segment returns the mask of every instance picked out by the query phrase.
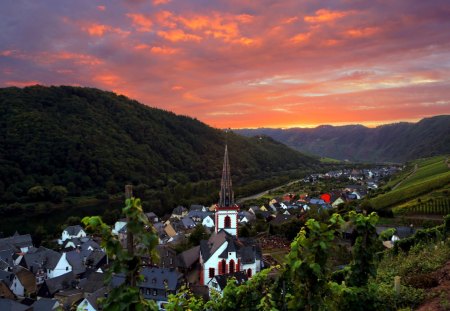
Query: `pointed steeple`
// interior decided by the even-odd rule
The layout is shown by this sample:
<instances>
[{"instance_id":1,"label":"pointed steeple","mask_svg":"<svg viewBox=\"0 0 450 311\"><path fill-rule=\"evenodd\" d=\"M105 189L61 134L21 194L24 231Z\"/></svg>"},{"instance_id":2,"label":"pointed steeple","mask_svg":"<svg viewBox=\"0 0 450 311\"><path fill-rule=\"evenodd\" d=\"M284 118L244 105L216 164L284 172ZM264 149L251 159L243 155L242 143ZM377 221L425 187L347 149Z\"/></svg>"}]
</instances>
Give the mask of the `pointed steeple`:
<instances>
[{"instance_id":1,"label":"pointed steeple","mask_svg":"<svg viewBox=\"0 0 450 311\"><path fill-rule=\"evenodd\" d=\"M232 189L232 185L230 169L229 161L228 156L228 152L227 145L225 145L225 150L223 168L220 194L219 207L229 207L234 205L234 194Z\"/></svg>"}]
</instances>

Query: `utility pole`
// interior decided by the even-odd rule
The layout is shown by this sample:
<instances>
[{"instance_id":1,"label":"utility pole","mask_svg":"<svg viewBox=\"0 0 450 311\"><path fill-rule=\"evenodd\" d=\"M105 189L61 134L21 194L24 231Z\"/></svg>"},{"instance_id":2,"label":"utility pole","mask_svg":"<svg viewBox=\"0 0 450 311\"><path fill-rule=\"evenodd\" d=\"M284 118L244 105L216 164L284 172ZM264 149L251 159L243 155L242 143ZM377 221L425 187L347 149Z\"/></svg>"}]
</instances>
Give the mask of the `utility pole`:
<instances>
[{"instance_id":1,"label":"utility pole","mask_svg":"<svg viewBox=\"0 0 450 311\"><path fill-rule=\"evenodd\" d=\"M130 220L127 216L127 249L128 253L132 256L134 256L134 242L133 235L129 229L128 226ZM133 195L132 192L132 185L127 184L129 185L125 185L125 198L127 199L131 199ZM132 287L136 286L136 277L134 271L133 271L130 276L130 286L132 286Z\"/></svg>"}]
</instances>

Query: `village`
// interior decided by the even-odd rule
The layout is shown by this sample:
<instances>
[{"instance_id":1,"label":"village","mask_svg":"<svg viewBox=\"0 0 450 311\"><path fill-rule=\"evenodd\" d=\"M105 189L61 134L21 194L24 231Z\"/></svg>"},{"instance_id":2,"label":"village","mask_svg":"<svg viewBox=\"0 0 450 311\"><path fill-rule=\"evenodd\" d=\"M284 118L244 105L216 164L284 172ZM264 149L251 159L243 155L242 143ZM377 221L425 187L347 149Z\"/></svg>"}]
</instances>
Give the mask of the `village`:
<instances>
[{"instance_id":1,"label":"village","mask_svg":"<svg viewBox=\"0 0 450 311\"><path fill-rule=\"evenodd\" d=\"M313 174L254 200L250 200L239 206L235 204L227 147L225 150L219 202L209 207L201 205L177 206L169 216L158 217L153 211L145 214L159 236L158 254L160 262L150 262L140 272L144 279L138 285L145 299L154 300L162 310L169 296L178 292L182 285L187 285L192 293L207 299L212 291L222 292L229 278L235 278L238 283L244 282L263 269L282 263L283 258L289 250L290 243L300 229L306 219L348 205L358 207L357 202L379 187L381 181L396 172L399 168L382 166L369 169L346 169L318 174ZM80 224L64 228L57 242L59 249L33 246L31 234L17 234L0 239L0 310L33 310L40 311L61 308L68 310L75 306L77 310L100 310L97 299L108 295L109 288L117 286L125 281L124 275L114 275L111 284L104 284L105 273L108 269L109 261L99 237L90 235ZM127 219L119 219L111 229L125 249L127 244ZM396 239L405 237L413 233L414 228L398 228ZM343 232L343 246L351 239L351 228ZM380 232L387 228L379 227Z\"/></svg>"}]
</instances>

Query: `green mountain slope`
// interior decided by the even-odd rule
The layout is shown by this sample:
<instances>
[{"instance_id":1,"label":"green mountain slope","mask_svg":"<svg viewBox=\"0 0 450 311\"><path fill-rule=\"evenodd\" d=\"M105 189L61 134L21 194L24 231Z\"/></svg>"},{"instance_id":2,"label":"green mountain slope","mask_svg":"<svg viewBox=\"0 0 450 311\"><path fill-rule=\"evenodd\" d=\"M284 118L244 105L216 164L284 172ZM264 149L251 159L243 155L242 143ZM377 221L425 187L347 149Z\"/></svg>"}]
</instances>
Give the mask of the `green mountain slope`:
<instances>
[{"instance_id":1,"label":"green mountain slope","mask_svg":"<svg viewBox=\"0 0 450 311\"><path fill-rule=\"evenodd\" d=\"M158 189L170 185L172 190L176 185L184 185L202 180L212 180L220 177L225 140L228 143L234 181L241 181L270 176L270 173L319 165L317 161L269 138L261 139L244 137L212 128L194 119L154 108L150 108L128 98L95 89L63 86L59 87L34 86L23 88L0 88L0 199L6 202L13 202L27 195L27 190L36 185L42 185L48 189L53 185L61 185L67 188L70 195L88 194L107 190L110 194L121 190L126 182L145 185L146 189Z\"/></svg>"},{"instance_id":2,"label":"green mountain slope","mask_svg":"<svg viewBox=\"0 0 450 311\"><path fill-rule=\"evenodd\" d=\"M435 202L439 204L439 212L442 210L445 214L450 213L450 207L448 206L448 192L444 191L450 186L450 170L447 156L440 156L431 158L415 160L409 163L408 168L398 175L396 179L395 175L393 179L388 185L392 190L388 191L373 198L370 201L373 207L377 209L391 208L395 207L396 212L402 209L410 209L415 211L415 208L422 204L423 198L431 196L434 192L438 192L440 196L434 196L434 200L438 199L440 200ZM438 212L437 210L431 212Z\"/></svg>"},{"instance_id":3,"label":"green mountain slope","mask_svg":"<svg viewBox=\"0 0 450 311\"><path fill-rule=\"evenodd\" d=\"M324 157L329 157L341 160L376 162L402 162L414 159L450 153L450 115L444 115L424 119L417 123L398 123L380 126L375 128L368 128L360 125L338 126L321 126L311 129L302 128L282 129L248 129L236 130L236 132L246 136L267 135L300 151Z\"/></svg>"}]
</instances>

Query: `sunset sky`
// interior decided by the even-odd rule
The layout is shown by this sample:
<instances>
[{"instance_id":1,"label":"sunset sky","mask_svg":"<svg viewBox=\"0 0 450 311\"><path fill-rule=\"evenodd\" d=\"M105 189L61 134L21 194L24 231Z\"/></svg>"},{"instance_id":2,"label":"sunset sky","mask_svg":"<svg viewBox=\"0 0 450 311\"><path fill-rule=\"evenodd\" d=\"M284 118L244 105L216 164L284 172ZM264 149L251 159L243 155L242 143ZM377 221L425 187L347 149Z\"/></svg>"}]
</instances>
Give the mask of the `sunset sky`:
<instances>
[{"instance_id":1,"label":"sunset sky","mask_svg":"<svg viewBox=\"0 0 450 311\"><path fill-rule=\"evenodd\" d=\"M147 105L194 117L210 125L222 128L315 126L321 124L339 124L358 123L371 126L403 120L412 121L438 114L450 114L450 0L332 0L328 1L298 0L275 1L263 0L127 0L98 1L92 0L2 0L0 15L0 87L34 85L74 85L96 87L125 95Z\"/></svg>"}]
</instances>

